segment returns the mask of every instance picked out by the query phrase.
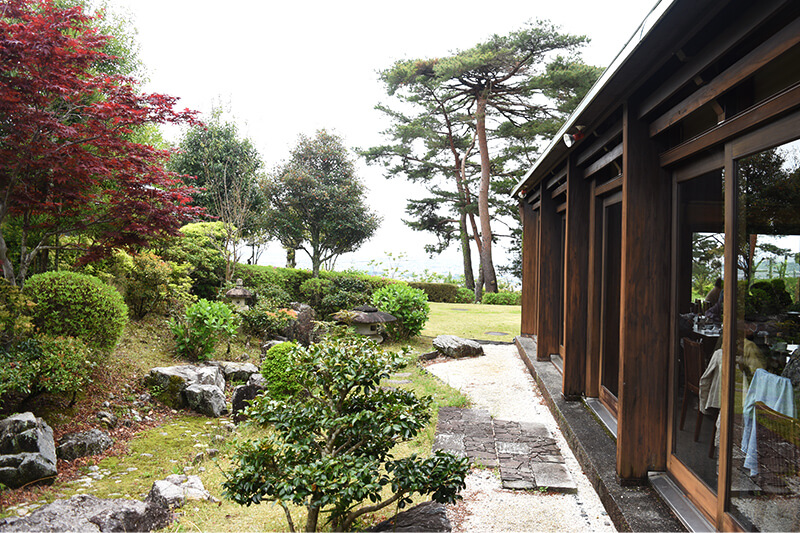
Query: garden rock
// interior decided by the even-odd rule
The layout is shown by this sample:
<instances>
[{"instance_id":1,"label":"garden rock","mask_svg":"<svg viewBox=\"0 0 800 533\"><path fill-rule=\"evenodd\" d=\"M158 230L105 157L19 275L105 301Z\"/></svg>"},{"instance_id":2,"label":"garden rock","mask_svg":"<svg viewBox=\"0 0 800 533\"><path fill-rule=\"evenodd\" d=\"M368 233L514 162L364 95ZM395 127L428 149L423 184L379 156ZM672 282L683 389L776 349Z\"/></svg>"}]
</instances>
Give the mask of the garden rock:
<instances>
[{"instance_id":1,"label":"garden rock","mask_svg":"<svg viewBox=\"0 0 800 533\"><path fill-rule=\"evenodd\" d=\"M452 335L440 335L434 339L433 344L434 348L447 357L456 358L474 357L484 355L483 347L476 341L465 339Z\"/></svg>"},{"instance_id":2,"label":"garden rock","mask_svg":"<svg viewBox=\"0 0 800 533\"><path fill-rule=\"evenodd\" d=\"M145 385L151 388L154 392L154 396L164 404L175 409L186 407L187 403L184 391L192 384L212 385L220 389L220 391L224 390L225 384L224 372L218 366L208 365L210 366L179 365L171 367L154 367L145 379Z\"/></svg>"},{"instance_id":3,"label":"garden rock","mask_svg":"<svg viewBox=\"0 0 800 533\"><path fill-rule=\"evenodd\" d=\"M98 429L92 429L84 432L72 433L65 436L60 440L57 450L57 457L66 461L71 461L80 457L92 455L98 455L102 453L113 446L114 442L108 434Z\"/></svg>"},{"instance_id":4,"label":"garden rock","mask_svg":"<svg viewBox=\"0 0 800 533\"><path fill-rule=\"evenodd\" d=\"M214 502L218 501L204 487L202 482L198 476L173 474L169 476L164 480L160 480L155 482L148 497L158 498L160 501L164 501L170 509L178 508L183 506L187 500L205 500Z\"/></svg>"},{"instance_id":5,"label":"garden rock","mask_svg":"<svg viewBox=\"0 0 800 533\"><path fill-rule=\"evenodd\" d=\"M441 504L432 501L428 501L397 514L397 515L366 530L372 532L388 531L405 532L450 532L452 528L451 524L446 514L445 507Z\"/></svg>"},{"instance_id":6,"label":"garden rock","mask_svg":"<svg viewBox=\"0 0 800 533\"><path fill-rule=\"evenodd\" d=\"M295 340L306 347L318 340L317 336L314 332L316 318L316 314L313 308L306 304L293 302L290 307L297 312L297 317L290 321L282 333L289 339Z\"/></svg>"},{"instance_id":7,"label":"garden rock","mask_svg":"<svg viewBox=\"0 0 800 533\"><path fill-rule=\"evenodd\" d=\"M241 363L225 361L216 361L209 364L219 367L223 371L226 382L230 382L234 381L239 382L246 382L250 377L252 375L258 372L258 367L251 363Z\"/></svg>"},{"instance_id":8,"label":"garden rock","mask_svg":"<svg viewBox=\"0 0 800 533\"><path fill-rule=\"evenodd\" d=\"M265 388L267 383L265 377L260 373L256 373L251 375L246 384L249 385L254 385L258 387Z\"/></svg>"},{"instance_id":9,"label":"garden rock","mask_svg":"<svg viewBox=\"0 0 800 533\"><path fill-rule=\"evenodd\" d=\"M12 488L16 488L37 481L52 481L57 473L56 462L56 450L52 429L40 418L35 417L32 413L26 412L9 417L0 422L0 483Z\"/></svg>"},{"instance_id":10,"label":"garden rock","mask_svg":"<svg viewBox=\"0 0 800 533\"><path fill-rule=\"evenodd\" d=\"M224 394L221 389L214 385L202 384L192 384L186 388L184 392L187 403L192 410L210 417L219 417L226 413L227 409Z\"/></svg>"},{"instance_id":11,"label":"garden rock","mask_svg":"<svg viewBox=\"0 0 800 533\"><path fill-rule=\"evenodd\" d=\"M233 391L232 398L232 412L234 422L240 422L245 420L246 418L243 412L250 402L258 396L265 388L262 374L253 374L247 384L236 386ZM252 380L256 376L261 376L261 380Z\"/></svg>"},{"instance_id":12,"label":"garden rock","mask_svg":"<svg viewBox=\"0 0 800 533\"><path fill-rule=\"evenodd\" d=\"M75 532L147 531L157 530L166 527L172 521L172 513L164 500L153 496L153 490L144 501L120 499L102 499L86 494L75 495L68 500L57 500L36 510L28 516L21 518L7 518L0 521L0 531L31 531L54 532L68 531Z\"/></svg>"},{"instance_id":13,"label":"garden rock","mask_svg":"<svg viewBox=\"0 0 800 533\"><path fill-rule=\"evenodd\" d=\"M107 411L99 411L96 416L101 425L109 429L114 429L118 424L118 418L114 414Z\"/></svg>"},{"instance_id":14,"label":"garden rock","mask_svg":"<svg viewBox=\"0 0 800 533\"><path fill-rule=\"evenodd\" d=\"M273 347L288 341L284 340L271 340L264 343L261 347L261 360L263 361L264 357L265 357L267 352Z\"/></svg>"}]
</instances>

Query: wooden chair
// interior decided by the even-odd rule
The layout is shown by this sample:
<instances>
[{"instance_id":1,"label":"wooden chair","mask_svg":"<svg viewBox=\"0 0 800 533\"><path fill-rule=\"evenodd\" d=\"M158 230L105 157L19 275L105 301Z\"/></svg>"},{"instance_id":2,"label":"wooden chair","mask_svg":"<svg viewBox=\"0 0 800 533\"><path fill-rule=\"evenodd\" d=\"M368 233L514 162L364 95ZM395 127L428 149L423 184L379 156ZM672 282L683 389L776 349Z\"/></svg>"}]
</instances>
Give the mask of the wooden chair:
<instances>
[{"instance_id":1,"label":"wooden chair","mask_svg":"<svg viewBox=\"0 0 800 533\"><path fill-rule=\"evenodd\" d=\"M683 430L689 398L690 394L697 398L697 411L696 424L694 436L694 442L698 441L704 415L700 411L700 391L699 384L700 378L703 372L704 354L702 344L694 341L687 337L683 337L683 343L684 377L684 393L681 410L681 416L679 429Z\"/></svg>"},{"instance_id":2,"label":"wooden chair","mask_svg":"<svg viewBox=\"0 0 800 533\"><path fill-rule=\"evenodd\" d=\"M800 488L800 421L782 414L768 407L762 402L755 402L755 426L757 445L758 466L759 470L757 481L762 491L772 494L785 494L798 497Z\"/></svg>"}]
</instances>

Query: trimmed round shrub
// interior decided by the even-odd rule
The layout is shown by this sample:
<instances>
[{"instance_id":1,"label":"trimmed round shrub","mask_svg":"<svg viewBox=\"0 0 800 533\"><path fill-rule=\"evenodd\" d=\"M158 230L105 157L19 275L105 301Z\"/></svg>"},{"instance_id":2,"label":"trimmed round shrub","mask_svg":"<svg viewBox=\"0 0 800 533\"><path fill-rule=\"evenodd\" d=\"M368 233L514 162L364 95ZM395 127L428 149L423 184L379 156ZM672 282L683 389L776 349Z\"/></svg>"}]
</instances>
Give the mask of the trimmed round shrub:
<instances>
[{"instance_id":1,"label":"trimmed round shrub","mask_svg":"<svg viewBox=\"0 0 800 533\"><path fill-rule=\"evenodd\" d=\"M92 351L79 339L71 337L57 337L44 336L30 338L0 350L0 405L5 394L14 392L31 398L43 393L62 394L71 394L73 403L76 394L82 390L90 381L90 376L94 367L92 360Z\"/></svg>"},{"instance_id":2,"label":"trimmed round shrub","mask_svg":"<svg viewBox=\"0 0 800 533\"><path fill-rule=\"evenodd\" d=\"M261 374L265 378L267 394L274 399L281 400L289 398L302 391L298 378L298 371L292 353L299 346L294 342L285 342L268 349L261 364Z\"/></svg>"},{"instance_id":3,"label":"trimmed round shrub","mask_svg":"<svg viewBox=\"0 0 800 533\"><path fill-rule=\"evenodd\" d=\"M34 275L25 282L24 292L37 304L33 309L33 320L40 334L54 336L66 336L80 338L88 347L110 352L116 345L128 320L128 309L121 294L116 289L93 276L67 271L58 271Z\"/></svg>"},{"instance_id":4,"label":"trimmed round shrub","mask_svg":"<svg viewBox=\"0 0 800 533\"><path fill-rule=\"evenodd\" d=\"M386 330L392 338L399 340L406 339L420 334L428 318L430 311L427 294L423 291L409 286L405 284L397 283L379 289L373 293L372 302L375 307L394 316L399 320L395 322L386 324Z\"/></svg>"},{"instance_id":5,"label":"trimmed round shrub","mask_svg":"<svg viewBox=\"0 0 800 533\"><path fill-rule=\"evenodd\" d=\"M488 305L520 305L521 301L521 297L520 293L504 292L500 292L496 293L485 293L482 299L482 303Z\"/></svg>"},{"instance_id":6,"label":"trimmed round shrub","mask_svg":"<svg viewBox=\"0 0 800 533\"><path fill-rule=\"evenodd\" d=\"M455 303L474 303L475 299L475 295L474 291L469 289L465 287L459 287L455 299Z\"/></svg>"}]
</instances>

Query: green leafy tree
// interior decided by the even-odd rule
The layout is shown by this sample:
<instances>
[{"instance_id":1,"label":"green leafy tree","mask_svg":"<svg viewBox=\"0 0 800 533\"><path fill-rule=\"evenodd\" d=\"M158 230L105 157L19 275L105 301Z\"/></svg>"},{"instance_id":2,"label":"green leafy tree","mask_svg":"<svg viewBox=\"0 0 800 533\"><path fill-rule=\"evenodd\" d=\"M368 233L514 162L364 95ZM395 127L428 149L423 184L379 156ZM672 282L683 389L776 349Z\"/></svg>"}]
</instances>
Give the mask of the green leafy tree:
<instances>
[{"instance_id":1,"label":"green leafy tree","mask_svg":"<svg viewBox=\"0 0 800 533\"><path fill-rule=\"evenodd\" d=\"M253 401L247 413L255 423L273 428L265 437L242 444L233 460L234 466L223 485L226 496L245 506L271 500L284 509L290 531L296 531L289 504L305 506L308 512L304 531L317 531L323 524L325 514L334 531L350 531L359 517L395 504L402 508L414 493L431 494L432 500L450 504L457 499L468 470L468 460L438 451L428 458L410 457L396 458L391 454L395 444L414 437L428 423L430 399L417 399L411 391L380 388L380 382L401 366L403 360L396 354L382 351L371 341L351 336L331 340L308 347L296 346L288 352L301 392L278 400L266 394ZM391 495L383 500L387 488Z\"/></svg>"},{"instance_id":2,"label":"green leafy tree","mask_svg":"<svg viewBox=\"0 0 800 533\"><path fill-rule=\"evenodd\" d=\"M526 143L516 145L515 149L501 154L507 161L518 160L535 150L538 135L551 132L554 122L563 118L563 108L569 108L596 71L578 68L580 64L573 58L553 57L558 53L571 53L586 41L585 37L559 33L556 27L546 22L528 23L523 29L504 36L494 36L470 49L457 52L451 56L432 60L406 60L397 62L383 77L391 94L401 87L427 84L439 91L440 99L452 110L469 116L478 148L480 175L477 198L480 235L481 282L476 285L476 296L484 285L487 292L498 292L497 281L492 255L493 234L491 227L490 202L491 178L499 170L489 151L491 137L509 139L524 138ZM547 96L560 96L562 102L554 106ZM574 92L567 87L560 90L567 79L574 84ZM556 73L562 75L561 81L554 77Z\"/></svg>"},{"instance_id":3,"label":"green leafy tree","mask_svg":"<svg viewBox=\"0 0 800 533\"><path fill-rule=\"evenodd\" d=\"M266 180L264 190L269 202L269 208L265 215L265 225L286 249L301 249L311 258L313 276L318 277L323 264L331 269L340 255L355 250L373 235L379 226L380 218L369 209L365 202L365 188L356 175L354 165L340 137L321 129L313 139L302 135L288 162L279 168L275 174Z\"/></svg>"},{"instance_id":4,"label":"green leafy tree","mask_svg":"<svg viewBox=\"0 0 800 533\"><path fill-rule=\"evenodd\" d=\"M225 282L231 281L235 267L241 256L243 239L247 239L254 249L265 242L261 214L264 204L261 189L258 184L261 178L260 174L263 164L259 154L251 141L241 137L235 123L223 121L221 108L214 108L212 112L211 120L204 126L193 127L185 134L180 143L180 150L170 163L172 169L179 174L196 177L195 183L200 189L194 195L195 204L204 207L209 217L220 221L223 225L223 238L219 243L219 250L225 258Z\"/></svg>"}]
</instances>

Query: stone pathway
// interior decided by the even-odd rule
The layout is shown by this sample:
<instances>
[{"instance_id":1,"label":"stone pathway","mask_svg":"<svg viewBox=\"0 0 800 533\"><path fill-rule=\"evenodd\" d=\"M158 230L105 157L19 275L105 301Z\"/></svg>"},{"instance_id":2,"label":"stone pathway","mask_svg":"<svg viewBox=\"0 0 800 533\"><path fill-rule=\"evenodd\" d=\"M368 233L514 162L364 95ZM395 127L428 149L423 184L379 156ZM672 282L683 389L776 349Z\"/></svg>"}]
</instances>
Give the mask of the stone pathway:
<instances>
[{"instance_id":1,"label":"stone pathway","mask_svg":"<svg viewBox=\"0 0 800 533\"><path fill-rule=\"evenodd\" d=\"M549 437L529 431L534 437L553 438L578 491L566 493L552 490L511 490L504 487L499 468L473 468L466 479L466 487L462 492L463 500L447 507L448 516L453 526L453 533L526 531L561 532L612 533L616 531L591 484L582 471L514 346L507 344L483 344L486 356L436 363L426 366L428 371L469 397L473 408L485 412L465 414L467 418L490 421L493 449L484 449L486 460L501 463L501 457L512 451L522 451L522 444L531 445L530 441L522 438L523 429L543 425L548 431ZM448 441L457 444L463 434L465 456L471 439L487 431L473 428L473 422L461 419L446 430L444 425L439 429L439 442ZM539 452L528 447L527 453L515 454L519 459L519 467L549 464L541 457L555 454ZM555 486L555 482L545 481L532 470L537 486ZM520 437L510 436L506 430L520 431ZM505 421L517 422L519 426L506 425ZM469 436L461 428L471 427ZM440 411L446 416L448 409Z\"/></svg>"},{"instance_id":2,"label":"stone pathway","mask_svg":"<svg viewBox=\"0 0 800 533\"><path fill-rule=\"evenodd\" d=\"M491 419L488 411L450 407L442 407L439 412L434 448L452 452L467 457L475 464L492 468L499 468L503 489L540 489L573 494L578 490L555 441L544 424Z\"/></svg>"}]
</instances>

